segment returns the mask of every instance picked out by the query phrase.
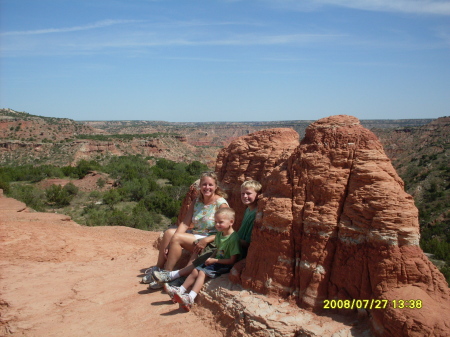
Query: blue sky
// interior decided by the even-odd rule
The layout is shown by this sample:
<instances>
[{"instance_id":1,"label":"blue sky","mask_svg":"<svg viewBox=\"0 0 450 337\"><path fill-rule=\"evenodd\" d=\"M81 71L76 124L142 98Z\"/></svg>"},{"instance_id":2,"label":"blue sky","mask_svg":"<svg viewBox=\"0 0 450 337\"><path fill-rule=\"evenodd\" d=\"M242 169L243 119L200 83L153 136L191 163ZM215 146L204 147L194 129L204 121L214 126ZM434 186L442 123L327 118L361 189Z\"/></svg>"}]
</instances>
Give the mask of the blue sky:
<instances>
[{"instance_id":1,"label":"blue sky","mask_svg":"<svg viewBox=\"0 0 450 337\"><path fill-rule=\"evenodd\" d=\"M420 0L178 0L0 0L0 106L43 116L64 117L79 120L161 120L175 122L309 120L314 120L331 115L346 114L363 119L435 118L450 115L450 1Z\"/></svg>"}]
</instances>

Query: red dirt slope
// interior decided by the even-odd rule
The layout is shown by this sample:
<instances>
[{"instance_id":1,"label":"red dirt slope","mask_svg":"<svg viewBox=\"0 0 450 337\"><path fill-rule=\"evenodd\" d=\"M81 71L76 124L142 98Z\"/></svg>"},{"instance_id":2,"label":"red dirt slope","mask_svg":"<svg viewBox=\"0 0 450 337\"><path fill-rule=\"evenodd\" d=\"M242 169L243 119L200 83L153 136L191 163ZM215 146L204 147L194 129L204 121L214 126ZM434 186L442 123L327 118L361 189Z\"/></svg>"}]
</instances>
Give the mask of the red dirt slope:
<instances>
[{"instance_id":1,"label":"red dirt slope","mask_svg":"<svg viewBox=\"0 0 450 337\"><path fill-rule=\"evenodd\" d=\"M73 222L67 216L29 211L23 203L0 195L0 336L144 336L163 336L192 335L223 336L216 328L206 310L199 308L188 314L170 302L168 296L159 291L150 293L145 285L139 283L141 272L155 260L157 252L151 245L160 233L143 231L121 227L84 227Z\"/></svg>"}]
</instances>

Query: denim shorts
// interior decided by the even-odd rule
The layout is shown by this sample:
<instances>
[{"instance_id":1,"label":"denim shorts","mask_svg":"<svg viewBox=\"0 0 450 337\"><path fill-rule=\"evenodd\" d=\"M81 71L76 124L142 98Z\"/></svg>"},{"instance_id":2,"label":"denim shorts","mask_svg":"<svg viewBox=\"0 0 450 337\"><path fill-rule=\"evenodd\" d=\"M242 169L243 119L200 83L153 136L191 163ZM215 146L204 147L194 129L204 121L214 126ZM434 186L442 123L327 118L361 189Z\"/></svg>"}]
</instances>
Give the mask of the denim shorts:
<instances>
[{"instance_id":1,"label":"denim shorts","mask_svg":"<svg viewBox=\"0 0 450 337\"><path fill-rule=\"evenodd\" d=\"M233 265L214 263L214 264L207 266L203 264L195 269L202 271L209 277L212 278L216 278L222 275L222 274L229 273L233 266Z\"/></svg>"}]
</instances>

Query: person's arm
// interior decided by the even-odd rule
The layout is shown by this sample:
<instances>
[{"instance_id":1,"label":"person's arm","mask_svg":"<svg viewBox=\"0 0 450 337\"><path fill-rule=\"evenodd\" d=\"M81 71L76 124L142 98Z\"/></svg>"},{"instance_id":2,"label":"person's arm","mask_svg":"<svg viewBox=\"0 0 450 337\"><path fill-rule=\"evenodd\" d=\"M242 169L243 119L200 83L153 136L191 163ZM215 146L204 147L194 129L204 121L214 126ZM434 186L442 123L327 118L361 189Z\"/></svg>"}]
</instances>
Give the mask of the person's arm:
<instances>
[{"instance_id":1,"label":"person's arm","mask_svg":"<svg viewBox=\"0 0 450 337\"><path fill-rule=\"evenodd\" d=\"M211 235L204 238L194 241L194 243L195 247L193 252L199 254L207 245L215 240L215 235Z\"/></svg>"},{"instance_id":2,"label":"person's arm","mask_svg":"<svg viewBox=\"0 0 450 337\"><path fill-rule=\"evenodd\" d=\"M206 260L205 265L207 265L207 266L212 264L217 263L229 265L234 264L237 260L238 254L234 255L233 254L230 258L226 259L219 259L213 258L211 257ZM214 255L215 257L215 254Z\"/></svg>"}]
</instances>

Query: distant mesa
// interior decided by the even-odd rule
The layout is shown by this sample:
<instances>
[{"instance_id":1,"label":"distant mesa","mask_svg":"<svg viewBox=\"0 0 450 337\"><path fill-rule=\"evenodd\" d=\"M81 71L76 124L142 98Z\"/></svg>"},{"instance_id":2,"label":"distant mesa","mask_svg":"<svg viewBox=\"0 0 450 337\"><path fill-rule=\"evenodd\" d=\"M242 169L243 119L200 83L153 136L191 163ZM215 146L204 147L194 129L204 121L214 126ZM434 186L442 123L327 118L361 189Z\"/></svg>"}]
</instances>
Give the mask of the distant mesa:
<instances>
[{"instance_id":1,"label":"distant mesa","mask_svg":"<svg viewBox=\"0 0 450 337\"><path fill-rule=\"evenodd\" d=\"M306 129L313 121L305 120L261 122L244 122L174 123L159 121L135 121L131 120L115 121L75 121L70 119L38 116L9 109L0 109L0 164L40 164L75 165L80 159L93 160L111 155L141 155L178 161L191 162L197 160L213 168L219 150L227 146L235 139L264 129L281 128L290 128L303 137ZM381 133L387 129L401 129L405 127L415 127L429 123L433 119L413 119L409 120L366 120L360 122L367 128L375 128ZM390 143L390 134L383 139Z\"/></svg>"}]
</instances>

